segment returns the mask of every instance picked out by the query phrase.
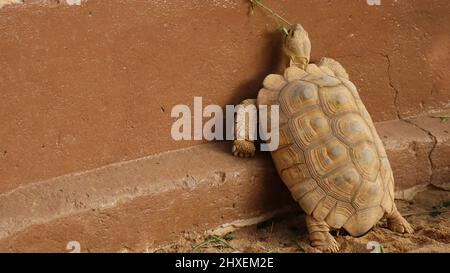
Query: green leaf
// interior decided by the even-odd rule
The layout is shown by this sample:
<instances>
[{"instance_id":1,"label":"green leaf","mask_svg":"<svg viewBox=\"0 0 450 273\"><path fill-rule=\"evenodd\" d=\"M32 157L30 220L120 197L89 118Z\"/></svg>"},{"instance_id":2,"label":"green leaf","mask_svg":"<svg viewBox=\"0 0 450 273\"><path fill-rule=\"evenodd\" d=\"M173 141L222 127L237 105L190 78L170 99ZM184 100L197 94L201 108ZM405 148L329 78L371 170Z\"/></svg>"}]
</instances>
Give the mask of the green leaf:
<instances>
[{"instance_id":1,"label":"green leaf","mask_svg":"<svg viewBox=\"0 0 450 273\"><path fill-rule=\"evenodd\" d=\"M264 4L263 5L262 0L249 0L250 4L249 11L250 14L252 14L255 8L260 7L266 11L271 16L278 21L284 22L286 24L290 26L292 25L291 23L273 10Z\"/></svg>"},{"instance_id":2,"label":"green leaf","mask_svg":"<svg viewBox=\"0 0 450 273\"><path fill-rule=\"evenodd\" d=\"M304 244L300 242L296 241L295 242L295 243L297 247L298 250L303 253L306 253L306 250Z\"/></svg>"},{"instance_id":3,"label":"green leaf","mask_svg":"<svg viewBox=\"0 0 450 273\"><path fill-rule=\"evenodd\" d=\"M286 36L286 38L289 34L289 32L287 28L283 27L282 27L278 30L284 35L282 36Z\"/></svg>"},{"instance_id":4,"label":"green leaf","mask_svg":"<svg viewBox=\"0 0 450 273\"><path fill-rule=\"evenodd\" d=\"M230 241L235 239L235 238L232 234L228 234L224 236L223 239L227 241Z\"/></svg>"},{"instance_id":5,"label":"green leaf","mask_svg":"<svg viewBox=\"0 0 450 273\"><path fill-rule=\"evenodd\" d=\"M450 121L450 115L441 115L439 116L434 116L431 118L436 118L441 120L441 122L446 122Z\"/></svg>"},{"instance_id":6,"label":"green leaf","mask_svg":"<svg viewBox=\"0 0 450 273\"><path fill-rule=\"evenodd\" d=\"M429 214L433 217L436 217L440 215L442 212L442 208L439 206L436 206L432 207L432 212Z\"/></svg>"}]
</instances>

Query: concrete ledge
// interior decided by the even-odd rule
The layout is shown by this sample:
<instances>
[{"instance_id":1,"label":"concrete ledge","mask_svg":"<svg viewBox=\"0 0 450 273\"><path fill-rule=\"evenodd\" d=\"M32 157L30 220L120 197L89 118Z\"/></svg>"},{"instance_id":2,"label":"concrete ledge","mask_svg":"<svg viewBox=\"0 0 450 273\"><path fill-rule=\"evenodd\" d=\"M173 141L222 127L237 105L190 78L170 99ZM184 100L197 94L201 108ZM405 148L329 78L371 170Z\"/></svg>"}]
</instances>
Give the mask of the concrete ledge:
<instances>
[{"instance_id":1,"label":"concrete ledge","mask_svg":"<svg viewBox=\"0 0 450 273\"><path fill-rule=\"evenodd\" d=\"M268 155L239 162L228 153L229 146L226 142L196 146L133 161L121 163L90 171L56 178L16 189L0 196L0 251L64 251L68 241L79 241L85 251L120 251L124 250L142 251L151 246L174 238L184 231L197 230L206 230L234 220L254 217L292 202L290 196L279 180Z\"/></svg>"},{"instance_id":2,"label":"concrete ledge","mask_svg":"<svg viewBox=\"0 0 450 273\"><path fill-rule=\"evenodd\" d=\"M433 118L429 116L422 116L413 119L401 120L377 123L376 126L380 135L385 145L388 156L390 159L396 181L396 198L401 199L408 200L412 199L415 194L425 189L427 185L431 184L446 190L450 190L450 123L446 122L442 122L437 118Z\"/></svg>"},{"instance_id":3,"label":"concrete ledge","mask_svg":"<svg viewBox=\"0 0 450 273\"><path fill-rule=\"evenodd\" d=\"M450 190L450 122L443 122L436 118L424 117L415 119L411 122L428 134L433 141L434 144L429 154L429 161L432 168L432 172L430 180L431 183L436 186L446 190Z\"/></svg>"},{"instance_id":4,"label":"concrete ledge","mask_svg":"<svg viewBox=\"0 0 450 273\"><path fill-rule=\"evenodd\" d=\"M270 212L295 205L287 191L279 179L268 155L259 154L256 158L243 160L232 157L229 152L229 143L212 143L111 165L85 172L68 175L20 187L0 195L0 251L64 251L68 241L79 241L83 251L146 251L157 245L176 238L183 232L204 231L229 223L238 223L242 225ZM412 121L395 121L376 123L377 129L384 142L394 170L397 194L401 198L410 198L420 189L431 183L448 188L449 180L448 160L449 148L448 124L427 118L419 118Z\"/></svg>"},{"instance_id":5,"label":"concrete ledge","mask_svg":"<svg viewBox=\"0 0 450 273\"><path fill-rule=\"evenodd\" d=\"M396 197L402 199L411 199L416 192L421 190L425 186L430 183L430 178L432 174L432 167L428 158L434 144L432 138L425 132L416 126L406 121L398 121L393 121L377 123L376 126L379 134L384 144L393 169L396 186Z\"/></svg>"}]
</instances>

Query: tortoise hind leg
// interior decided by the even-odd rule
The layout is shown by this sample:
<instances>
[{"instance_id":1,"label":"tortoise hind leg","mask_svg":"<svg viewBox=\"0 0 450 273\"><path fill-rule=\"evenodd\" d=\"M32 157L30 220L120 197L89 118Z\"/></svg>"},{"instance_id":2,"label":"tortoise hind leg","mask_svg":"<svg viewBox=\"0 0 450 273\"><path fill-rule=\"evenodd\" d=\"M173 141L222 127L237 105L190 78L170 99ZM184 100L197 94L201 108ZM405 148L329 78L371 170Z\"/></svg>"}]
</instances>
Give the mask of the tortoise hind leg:
<instances>
[{"instance_id":1,"label":"tortoise hind leg","mask_svg":"<svg viewBox=\"0 0 450 273\"><path fill-rule=\"evenodd\" d=\"M389 229L395 232L404 233L412 233L415 231L412 227L407 221L399 212L395 206L391 214L387 216L388 225L388 229Z\"/></svg>"},{"instance_id":2,"label":"tortoise hind leg","mask_svg":"<svg viewBox=\"0 0 450 273\"><path fill-rule=\"evenodd\" d=\"M330 252L334 253L339 251L340 246L333 236L329 233L330 229L327 223L323 221L319 221L315 220L312 216L307 216L306 221L307 226L309 234L310 241L312 246L324 252Z\"/></svg>"}]
</instances>

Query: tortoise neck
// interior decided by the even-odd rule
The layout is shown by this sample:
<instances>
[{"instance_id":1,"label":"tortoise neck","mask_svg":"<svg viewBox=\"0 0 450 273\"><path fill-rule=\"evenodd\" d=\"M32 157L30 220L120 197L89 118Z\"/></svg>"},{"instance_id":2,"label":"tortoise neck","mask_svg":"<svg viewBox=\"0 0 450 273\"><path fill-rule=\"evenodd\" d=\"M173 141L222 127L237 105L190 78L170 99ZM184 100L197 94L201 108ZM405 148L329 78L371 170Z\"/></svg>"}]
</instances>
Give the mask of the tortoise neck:
<instances>
[{"instance_id":1,"label":"tortoise neck","mask_svg":"<svg viewBox=\"0 0 450 273\"><path fill-rule=\"evenodd\" d=\"M303 70L306 70L307 64L308 66L309 60L307 58L303 57L289 57L290 61L289 66L295 66Z\"/></svg>"}]
</instances>

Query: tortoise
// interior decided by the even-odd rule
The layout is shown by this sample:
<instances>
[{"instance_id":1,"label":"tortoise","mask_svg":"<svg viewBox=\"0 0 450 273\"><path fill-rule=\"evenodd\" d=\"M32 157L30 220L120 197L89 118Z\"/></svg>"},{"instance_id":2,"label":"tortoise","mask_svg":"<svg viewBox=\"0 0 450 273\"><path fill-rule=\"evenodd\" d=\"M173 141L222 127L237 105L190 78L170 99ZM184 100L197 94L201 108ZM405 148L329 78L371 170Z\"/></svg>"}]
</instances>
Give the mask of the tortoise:
<instances>
[{"instance_id":1,"label":"tortoise","mask_svg":"<svg viewBox=\"0 0 450 273\"><path fill-rule=\"evenodd\" d=\"M357 89L340 63L330 58L322 58L318 64L310 63L311 45L308 34L300 24L292 26L284 40L283 48L289 63L283 75L271 74L266 77L256 99L246 99L239 105L267 105L269 109L274 105L279 106L279 126L270 130L278 129L279 139L279 146L271 155L279 175L295 200L297 201L306 214L306 221L311 245L325 252L338 252L340 247L329 231L344 229L351 235L356 237L364 235L383 217L387 218L388 228L398 233L413 233L413 228L400 214L394 202L394 182L392 170L384 148L369 114L360 98ZM232 151L233 155L240 157L250 157L255 155L255 145L247 132L244 139L234 139Z\"/></svg>"}]
</instances>

